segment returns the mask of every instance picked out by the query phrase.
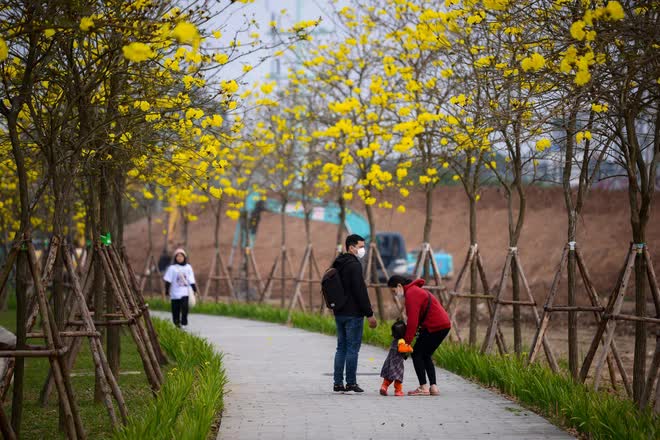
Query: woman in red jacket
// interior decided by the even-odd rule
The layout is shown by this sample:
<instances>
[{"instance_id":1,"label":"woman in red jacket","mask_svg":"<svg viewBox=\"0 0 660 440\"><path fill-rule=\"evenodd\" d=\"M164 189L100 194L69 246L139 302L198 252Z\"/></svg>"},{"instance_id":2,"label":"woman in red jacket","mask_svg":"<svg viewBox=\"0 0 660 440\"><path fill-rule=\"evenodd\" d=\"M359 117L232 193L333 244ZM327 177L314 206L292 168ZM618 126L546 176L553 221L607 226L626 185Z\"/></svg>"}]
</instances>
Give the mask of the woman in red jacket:
<instances>
[{"instance_id":1,"label":"woman in red jacket","mask_svg":"<svg viewBox=\"0 0 660 440\"><path fill-rule=\"evenodd\" d=\"M449 316L436 297L421 287L425 284L423 279L411 280L399 275L392 275L388 281L388 286L399 299L405 301L406 314L408 318L405 339L406 343L410 344L419 328L419 332L412 353L413 364L419 381L419 387L413 391L409 391L407 395L440 395L436 382L435 368L432 359L432 355L449 333L451 326ZM428 374L428 384L426 379Z\"/></svg>"}]
</instances>

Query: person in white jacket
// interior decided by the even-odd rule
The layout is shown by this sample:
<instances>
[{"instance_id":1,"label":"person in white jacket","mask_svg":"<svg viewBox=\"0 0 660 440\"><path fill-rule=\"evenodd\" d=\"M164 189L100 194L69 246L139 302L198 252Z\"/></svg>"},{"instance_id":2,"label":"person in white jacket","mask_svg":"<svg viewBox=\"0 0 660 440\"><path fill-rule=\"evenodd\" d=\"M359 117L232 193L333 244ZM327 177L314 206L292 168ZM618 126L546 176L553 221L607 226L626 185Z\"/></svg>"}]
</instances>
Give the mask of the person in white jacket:
<instances>
[{"instance_id":1,"label":"person in white jacket","mask_svg":"<svg viewBox=\"0 0 660 440\"><path fill-rule=\"evenodd\" d=\"M174 255L174 264L169 266L163 278L165 282L166 294L170 296L173 321L177 327L188 326L188 315L190 290L197 292L194 273L191 265L187 261L187 253L180 248L175 250Z\"/></svg>"}]
</instances>

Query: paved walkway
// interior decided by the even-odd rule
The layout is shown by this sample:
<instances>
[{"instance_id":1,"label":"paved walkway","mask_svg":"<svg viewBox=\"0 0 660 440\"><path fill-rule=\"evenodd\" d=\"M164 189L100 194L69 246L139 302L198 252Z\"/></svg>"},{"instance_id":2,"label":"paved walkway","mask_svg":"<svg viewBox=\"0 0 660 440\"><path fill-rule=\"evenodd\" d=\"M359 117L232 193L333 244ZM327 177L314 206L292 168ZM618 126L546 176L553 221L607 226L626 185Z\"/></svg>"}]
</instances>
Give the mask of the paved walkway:
<instances>
[{"instance_id":1,"label":"paved walkway","mask_svg":"<svg viewBox=\"0 0 660 440\"><path fill-rule=\"evenodd\" d=\"M193 314L189 330L209 340L223 353L229 382L218 440L255 439L360 439L505 439L566 439L571 437L539 416L500 396L444 370L436 369L441 397L382 397L378 392L381 381L379 373L387 351L363 344L360 354L357 381L366 392L360 395L332 393L332 367L336 338L278 325L240 319ZM404 390L413 389L417 384L411 360L406 362Z\"/></svg>"}]
</instances>

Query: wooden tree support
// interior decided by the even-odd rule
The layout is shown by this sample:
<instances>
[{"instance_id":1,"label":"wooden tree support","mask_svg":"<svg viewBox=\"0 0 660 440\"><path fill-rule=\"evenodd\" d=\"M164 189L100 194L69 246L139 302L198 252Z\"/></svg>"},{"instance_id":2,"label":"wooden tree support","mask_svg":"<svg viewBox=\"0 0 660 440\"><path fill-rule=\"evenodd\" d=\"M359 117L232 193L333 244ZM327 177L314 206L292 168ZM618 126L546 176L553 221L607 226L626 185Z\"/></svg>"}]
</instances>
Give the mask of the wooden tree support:
<instances>
[{"instance_id":1,"label":"wooden tree support","mask_svg":"<svg viewBox=\"0 0 660 440\"><path fill-rule=\"evenodd\" d=\"M274 281L280 281L284 286L287 281L292 281L295 283L297 279L293 271L293 269L286 246L282 246L280 252L275 259L270 271L268 278L260 296L259 303L263 303L271 298L272 288ZM282 289L282 303L286 295L285 289ZM280 269L280 275L275 275L278 273L278 269Z\"/></svg>"},{"instance_id":2,"label":"wooden tree support","mask_svg":"<svg viewBox=\"0 0 660 440\"><path fill-rule=\"evenodd\" d=\"M68 438L73 439L84 439L86 436L74 397L69 375L63 356L66 351L55 323L53 312L49 307L41 277L41 272L36 254L29 235L25 234L22 245L27 253L28 262L34 285L34 289L42 324L45 342L46 355L49 359L59 397L59 401L64 415L64 423ZM49 255L56 255L59 245L58 240L52 240ZM33 350L15 350L14 356L27 354L22 352L33 352Z\"/></svg>"},{"instance_id":3,"label":"wooden tree support","mask_svg":"<svg viewBox=\"0 0 660 440\"><path fill-rule=\"evenodd\" d=\"M224 280L227 286L231 300L237 300L237 298L230 273L225 264L219 248L215 250L207 281L201 299L203 302L207 299L212 283L214 283L216 293L219 293L219 283Z\"/></svg>"},{"instance_id":4,"label":"wooden tree support","mask_svg":"<svg viewBox=\"0 0 660 440\"><path fill-rule=\"evenodd\" d=\"M244 277L240 276L234 279L240 281L245 288L246 299L249 303L249 285L251 281L256 282L257 297L261 297L264 290L263 283L253 251L252 247L245 247L243 250L243 260L242 265L245 265L246 268ZM254 274L254 276L250 276L251 270Z\"/></svg>"},{"instance_id":5,"label":"wooden tree support","mask_svg":"<svg viewBox=\"0 0 660 440\"><path fill-rule=\"evenodd\" d=\"M162 299L165 300L165 288L162 274L160 270L153 254L150 249L148 255L146 259L144 269L141 274L138 275L140 279L139 287L139 291L143 293L148 281L150 288L155 275L156 283L158 283L158 289Z\"/></svg>"},{"instance_id":6,"label":"wooden tree support","mask_svg":"<svg viewBox=\"0 0 660 440\"><path fill-rule=\"evenodd\" d=\"M448 309L451 298L447 292L447 288L443 282L441 277L440 272L434 257L434 251L429 243L423 243L420 252L417 257L413 275L417 278L423 278L425 268L428 267L433 273L433 279L436 285L425 285L424 289L428 290L435 293L441 304ZM455 315L450 315L450 320L453 331L450 334L450 339L458 342L462 342L459 327L455 319Z\"/></svg>"},{"instance_id":7,"label":"wooden tree support","mask_svg":"<svg viewBox=\"0 0 660 440\"><path fill-rule=\"evenodd\" d=\"M44 254L44 259L43 271L41 277L41 284L44 286L50 284L54 265L57 253L57 249L59 245L59 239L55 237L51 240L48 253ZM37 320L40 311L38 305L38 296L33 293L29 298L29 302L27 308L26 332L30 332ZM10 357L8 363L4 378L1 383L0 395L3 401L12 380L14 371L15 361L15 357ZM16 242L13 247L8 259L9 263L15 264L16 259L19 251L20 242ZM11 267L7 265L6 270L1 276L3 277L11 272ZM6 278L3 280L6 282Z\"/></svg>"},{"instance_id":8,"label":"wooden tree support","mask_svg":"<svg viewBox=\"0 0 660 440\"><path fill-rule=\"evenodd\" d=\"M369 245L365 275L365 282L368 288L374 288L378 289L383 288L387 288L387 284L380 283L379 279L372 279L379 266L385 279L389 279L389 275L375 241L371 241ZM405 317L405 309L396 296L392 293L392 297L395 304L401 317ZM374 265L377 269L374 272ZM382 320L385 317L381 317Z\"/></svg>"},{"instance_id":9,"label":"wooden tree support","mask_svg":"<svg viewBox=\"0 0 660 440\"><path fill-rule=\"evenodd\" d=\"M1 404L0 407L0 433L2 434L2 438L6 440L15 440L17 439L16 435Z\"/></svg>"},{"instance_id":10,"label":"wooden tree support","mask_svg":"<svg viewBox=\"0 0 660 440\"><path fill-rule=\"evenodd\" d=\"M541 342L547 330L552 313L573 311L582 312L592 312L597 324L601 323L601 316L604 308L600 302L600 298L594 287L577 244L575 242L566 244L563 250L559 265L554 277L549 294L546 299L541 319L541 323L534 337L527 363L533 363L540 350ZM568 261L568 256L572 251L575 255L578 271L581 276L583 284L591 302L591 306L560 306L554 305L554 299L559 289L563 270ZM616 390L617 384L616 375L614 368L615 364L618 369L628 396L632 399L632 388L614 340L611 341L611 353L607 357L608 368L612 385ZM600 344L605 344L601 338Z\"/></svg>"},{"instance_id":11,"label":"wooden tree support","mask_svg":"<svg viewBox=\"0 0 660 440\"><path fill-rule=\"evenodd\" d=\"M518 251L516 247L509 248L503 269L498 290L494 300L494 309L483 345L481 351L483 353L490 353L495 339L496 331L499 321L499 316L502 305L510 305L517 304L531 307L538 331L541 321L535 301L530 288L518 255ZM504 300L503 296L514 260L518 270L518 272L523 282L524 290L526 291L529 301L516 301ZM553 371L558 372L559 368L546 336L544 334L541 339L548 362Z\"/></svg>"},{"instance_id":12,"label":"wooden tree support","mask_svg":"<svg viewBox=\"0 0 660 440\"><path fill-rule=\"evenodd\" d=\"M140 292L137 288L137 280L130 275L130 266L121 262L113 247L101 245L97 242L92 258L99 258L102 264L105 278L110 287L109 291L113 294L120 310L120 314L106 314L106 317L120 316L124 319L107 319L101 322L98 316L96 321L91 321L91 325L128 325L142 361L147 378L154 393L159 390L163 380L160 364L168 361L161 351L162 358L155 353L161 348L150 319L148 308ZM72 343L71 355L69 359L69 365L73 365L80 348L80 343L75 338ZM70 313L68 325L79 326L85 324L84 313L82 322L71 319L74 315ZM42 400L47 399L49 386L47 381L42 394ZM119 389L109 380L110 385L113 389L113 395L118 399ZM125 413L120 402L119 407L124 419ZM106 370L107 359L103 368ZM92 315L89 311L89 321Z\"/></svg>"},{"instance_id":13,"label":"wooden tree support","mask_svg":"<svg viewBox=\"0 0 660 440\"><path fill-rule=\"evenodd\" d=\"M72 256L65 246L61 246L59 251L65 267L65 271L70 275L72 291L67 309L69 313L65 328L59 332L60 336L69 338L63 341L68 352L65 361L67 370L71 370L74 366L76 357L83 344L83 336L88 338L96 375L98 377L101 391L102 399L114 427L119 425L112 401L113 396L117 403L123 423L127 422L128 414L125 402L117 381L109 366L99 334L96 330L96 323L92 318L92 314L87 305L90 300L91 292L88 286L90 280L91 264L93 260L93 254L89 256L86 265L85 279L81 285ZM54 372L51 368L40 394L40 401L42 405L46 405L53 386ZM71 327L70 322L76 315L80 315L81 319L76 326ZM34 322L29 322L31 328ZM84 330L77 330L80 326Z\"/></svg>"},{"instance_id":14,"label":"wooden tree support","mask_svg":"<svg viewBox=\"0 0 660 440\"><path fill-rule=\"evenodd\" d=\"M139 287L136 275L127 256L125 247L120 248L120 254L123 265L122 265L127 275L141 311L147 331L159 363L162 366L167 365L169 362L160 344L159 339L152 322L148 305L145 301L142 292Z\"/></svg>"},{"instance_id":15,"label":"wooden tree support","mask_svg":"<svg viewBox=\"0 0 660 440\"><path fill-rule=\"evenodd\" d=\"M108 246L97 243L95 251L100 258L104 269L106 280L110 285L110 290L113 294L123 318L129 321L128 325L141 358L149 382L153 391L156 392L160 389L163 379L162 373L150 339L140 317L142 313L138 305L121 264L112 246Z\"/></svg>"},{"instance_id":16,"label":"wooden tree support","mask_svg":"<svg viewBox=\"0 0 660 440\"><path fill-rule=\"evenodd\" d=\"M628 321L643 321L654 324L660 324L660 291L648 249L645 244L631 244L623 268L616 285L609 298L607 307L601 317L598 329L583 363L580 373L580 381L585 382L592 364L595 359L596 361L593 383L594 388L598 389L603 366L613 344L617 321L621 320ZM635 262L637 254L642 254L646 264L646 270L650 288L656 311L655 318L645 316L627 315L621 314L621 310ZM646 407L652 393L653 384L657 381L660 364L660 350L659 346L660 329L656 328L656 349L646 381L647 386L639 406ZM660 409L656 398L656 412ZM599 345L603 346L596 357Z\"/></svg>"},{"instance_id":17,"label":"wooden tree support","mask_svg":"<svg viewBox=\"0 0 660 440\"><path fill-rule=\"evenodd\" d=\"M314 253L312 243L308 243L306 247L305 251L298 274L295 280L295 284L294 293L289 304L288 311L287 324L290 324L292 319L293 309L297 303L303 311L307 311L307 308L303 299L302 288L303 283L318 283L320 284L322 276L317 263ZM316 279L311 276L307 279L305 279L305 274L308 268L312 274L312 268L316 274Z\"/></svg>"},{"instance_id":18,"label":"wooden tree support","mask_svg":"<svg viewBox=\"0 0 660 440\"><path fill-rule=\"evenodd\" d=\"M468 250L465 261L456 280L453 291L449 295L449 299L447 303L447 309L458 341L463 342L460 334L460 330L456 321L456 317L459 309L459 300L463 298L474 298L486 300L490 318L492 319L494 312L494 306L493 302L494 296L490 294L490 290L479 249L478 244L472 244ZM466 274L475 261L484 294L474 294L462 293L462 289ZM497 323L496 333L495 337L499 353L504 354L508 352L505 340L501 331L499 323Z\"/></svg>"}]
</instances>

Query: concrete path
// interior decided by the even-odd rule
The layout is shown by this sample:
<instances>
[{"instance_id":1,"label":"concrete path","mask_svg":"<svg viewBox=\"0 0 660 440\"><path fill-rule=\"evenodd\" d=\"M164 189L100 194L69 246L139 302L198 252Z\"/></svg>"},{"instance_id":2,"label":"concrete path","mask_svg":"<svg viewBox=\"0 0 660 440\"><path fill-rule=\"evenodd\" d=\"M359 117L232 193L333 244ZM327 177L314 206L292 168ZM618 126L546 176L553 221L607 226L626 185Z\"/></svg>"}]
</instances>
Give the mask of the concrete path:
<instances>
[{"instance_id":1,"label":"concrete path","mask_svg":"<svg viewBox=\"0 0 660 440\"><path fill-rule=\"evenodd\" d=\"M572 437L539 416L500 396L441 369L436 369L441 397L382 397L378 392L381 381L379 373L387 351L363 344L360 354L358 370L358 382L365 392L361 395L332 393L332 369L336 338L278 325L240 319L203 315L191 315L189 331L206 338L223 353L229 382L218 440L255 439L372 439L376 440L395 439L566 439ZM414 389L417 383L410 358L405 365L404 391ZM162 318L170 315L158 313Z\"/></svg>"}]
</instances>

